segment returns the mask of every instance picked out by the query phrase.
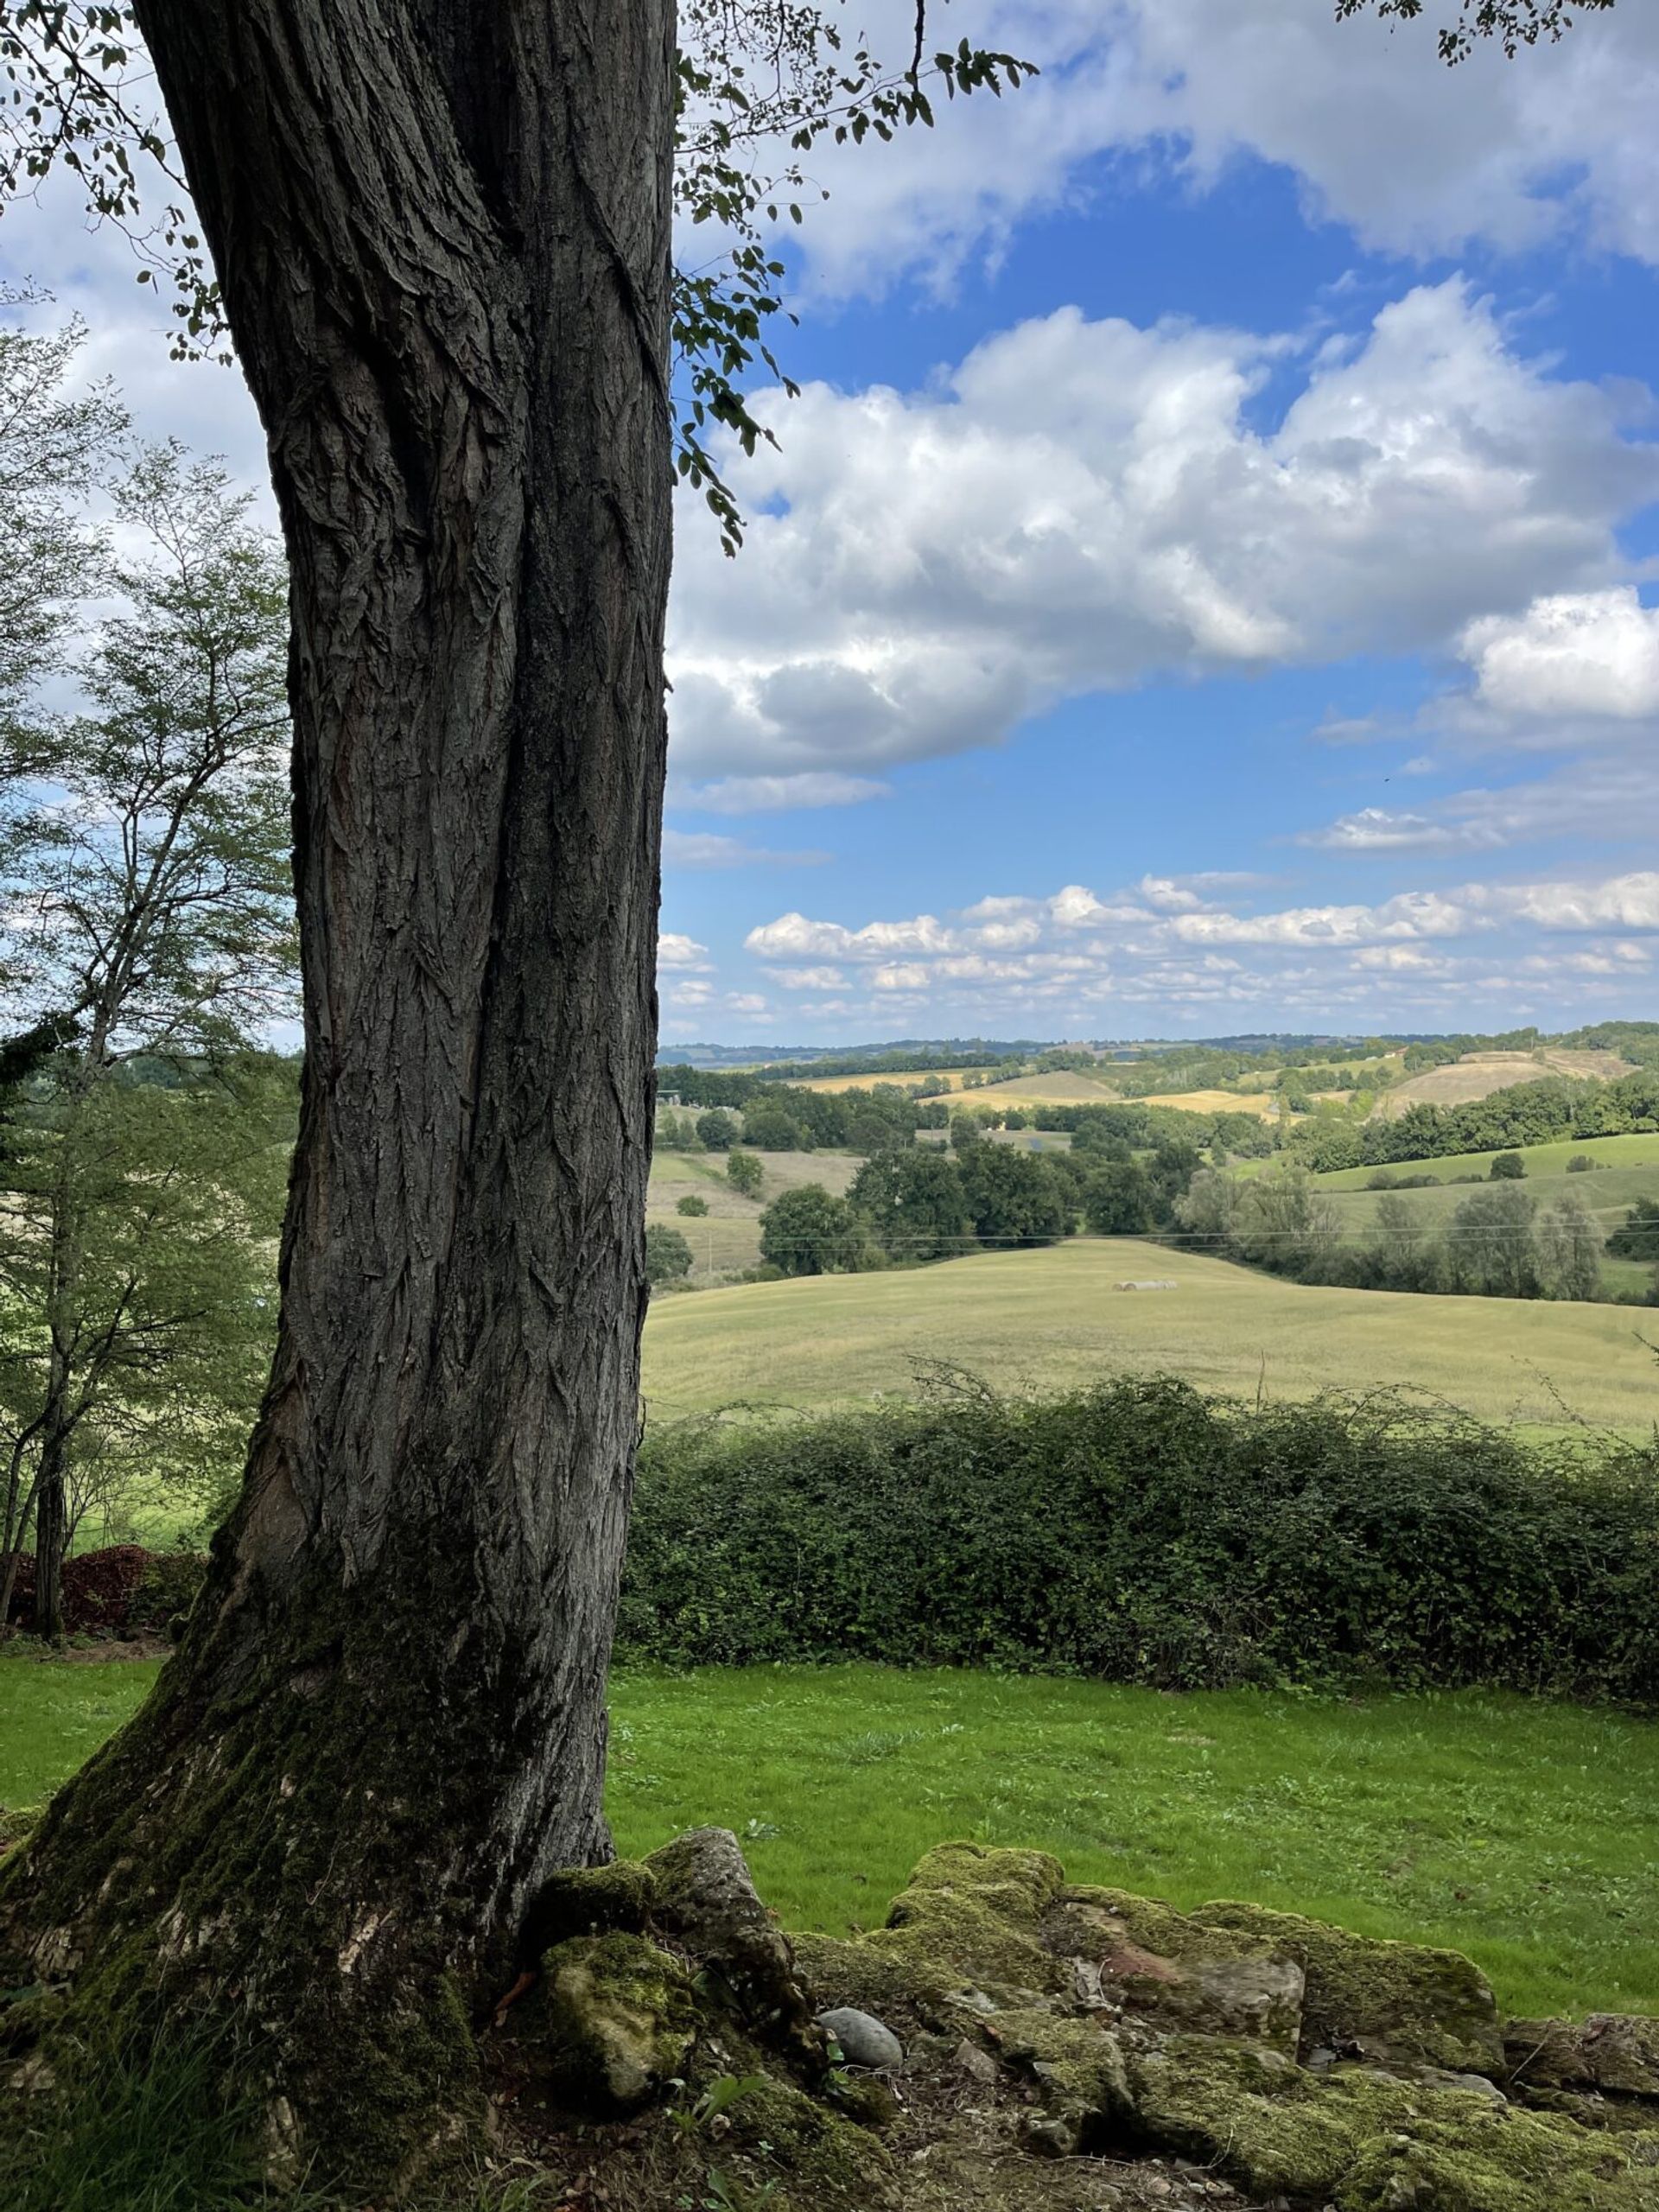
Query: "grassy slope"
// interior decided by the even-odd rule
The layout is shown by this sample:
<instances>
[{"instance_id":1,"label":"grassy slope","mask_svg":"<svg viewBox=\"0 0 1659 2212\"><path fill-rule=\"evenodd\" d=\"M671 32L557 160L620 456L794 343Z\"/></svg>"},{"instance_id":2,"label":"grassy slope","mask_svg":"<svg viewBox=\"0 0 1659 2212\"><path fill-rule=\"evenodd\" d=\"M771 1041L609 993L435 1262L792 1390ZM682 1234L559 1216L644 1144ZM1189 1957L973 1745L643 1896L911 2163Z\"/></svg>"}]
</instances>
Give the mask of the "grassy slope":
<instances>
[{"instance_id":1,"label":"grassy slope","mask_svg":"<svg viewBox=\"0 0 1659 2212\"><path fill-rule=\"evenodd\" d=\"M1455 1063L1407 1078L1389 1090L1379 1102L1376 1112L1382 1118L1394 1118L1418 1102L1447 1105L1475 1102L1503 1089L1559 1075L1581 1079L1591 1076L1607 1082L1633 1071L1632 1065L1611 1052L1545 1048L1537 1052L1471 1052Z\"/></svg>"},{"instance_id":2,"label":"grassy slope","mask_svg":"<svg viewBox=\"0 0 1659 2212\"><path fill-rule=\"evenodd\" d=\"M1570 1191L1588 1205L1605 1233L1621 1225L1633 1200L1640 1196L1659 1197L1659 1134L1642 1134L1580 1142L1534 1146L1524 1150L1529 1169L1526 1187L1542 1209ZM1440 1186L1397 1193L1435 1234L1442 1231L1471 1186L1449 1180L1459 1174L1489 1178L1491 1154L1405 1165L1393 1173L1436 1174ZM1317 1178L1338 1208L1349 1241L1363 1241L1370 1235L1382 1195L1362 1187L1374 1170L1347 1171ZM1641 1300L1653 1277L1651 1265L1610 1257L1604 1262L1604 1286L1609 1295ZM1599 1161L1595 1173L1566 1174L1567 1160L1585 1153Z\"/></svg>"},{"instance_id":3,"label":"grassy slope","mask_svg":"<svg viewBox=\"0 0 1659 2212\"><path fill-rule=\"evenodd\" d=\"M1223 1392L1300 1396L1325 1389L1408 1383L1489 1418L1554 1425L1562 1418L1555 1392L1586 1420L1638 1430L1659 1417L1659 1374L1626 1309L1315 1288L1277 1281L1227 1263L1124 1240L1082 1239L1037 1252L982 1255L916 1270L742 1287L653 1305L645 1333L645 1390L650 1414L665 1419L744 1401L804 1406L912 1392L916 1360L956 1360L1002 1386L1066 1387L1121 1370L1167 1370ZM1113 1287L1120 1279L1171 1278L1175 1292L1120 1295Z\"/></svg>"},{"instance_id":4,"label":"grassy slope","mask_svg":"<svg viewBox=\"0 0 1659 2212\"><path fill-rule=\"evenodd\" d=\"M1623 1170L1650 1165L1656 1172L1653 1180L1659 1184L1659 1132L1541 1143L1520 1148L1530 1177L1548 1177L1564 1173L1569 1160L1580 1153L1596 1160L1599 1170ZM1459 1175L1488 1175L1493 1154L1489 1152L1404 1162L1389 1169L1391 1173L1432 1175L1444 1183ZM1334 1191L1362 1189L1376 1169L1364 1166L1329 1172L1313 1179L1320 1188ZM1586 1179L1580 1185L1596 1205L1601 1186L1599 1179ZM1259 1172L1262 1163L1248 1163L1253 1172Z\"/></svg>"},{"instance_id":5,"label":"grassy slope","mask_svg":"<svg viewBox=\"0 0 1659 2212\"><path fill-rule=\"evenodd\" d=\"M816 1182L838 1195L845 1192L863 1162L857 1155L832 1152L758 1153L766 1176L760 1197L754 1201L738 1195L727 1180L724 1154L658 1153L653 1159L647 1199L647 1222L671 1226L684 1235L695 1257L690 1281L696 1284L715 1281L760 1264L760 1216L782 1190ZM708 1216L688 1217L677 1214L677 1199L690 1193L703 1198L709 1207Z\"/></svg>"},{"instance_id":6,"label":"grassy slope","mask_svg":"<svg viewBox=\"0 0 1659 2212\"><path fill-rule=\"evenodd\" d=\"M623 1677L614 1685L611 1813L621 1852L643 1853L687 1826L716 1821L742 1836L762 1891L789 1926L875 1924L922 1850L950 1835L1038 1845L1057 1852L1077 1879L1108 1881L1188 1904L1224 1895L1293 1907L1371 1933L1437 1941L1472 1953L1516 2011L1659 2008L1659 1726L1621 1717L1472 1695L1316 1703L1249 1692L1179 1697L1082 1682L849 1667L704 1672L689 1678ZM139 1701L154 1666L75 1667L0 1663L0 1802L38 1798Z\"/></svg>"}]
</instances>

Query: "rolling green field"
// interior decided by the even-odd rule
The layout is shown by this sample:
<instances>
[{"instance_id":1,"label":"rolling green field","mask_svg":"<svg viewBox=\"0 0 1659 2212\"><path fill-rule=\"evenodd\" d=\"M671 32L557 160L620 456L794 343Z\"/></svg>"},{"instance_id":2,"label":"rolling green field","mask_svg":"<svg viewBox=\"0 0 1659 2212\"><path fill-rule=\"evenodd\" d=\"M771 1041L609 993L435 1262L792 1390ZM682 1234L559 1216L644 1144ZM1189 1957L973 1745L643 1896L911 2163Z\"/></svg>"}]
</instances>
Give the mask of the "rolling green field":
<instances>
[{"instance_id":1,"label":"rolling green field","mask_svg":"<svg viewBox=\"0 0 1659 2212\"><path fill-rule=\"evenodd\" d=\"M1475 1694L1319 1701L1249 1692L1179 1696L1085 1682L851 1666L703 1671L689 1676L624 1675L614 1683L609 1809L620 1853L639 1854L694 1824L726 1825L741 1837L761 1891L789 1927L877 1925L914 1861L935 1841L960 1836L1052 1849L1078 1880L1108 1882L1187 1905L1224 1896L1286 1906L1381 1936L1410 1936L1465 1949L1483 1964L1504 2004L1516 2011L1659 2010L1659 1726L1610 1713ZM85 1666L0 1662L0 1802L38 1802L135 1708L156 1675L153 1662Z\"/></svg>"},{"instance_id":2,"label":"rolling green field","mask_svg":"<svg viewBox=\"0 0 1659 2212\"><path fill-rule=\"evenodd\" d=\"M765 1179L759 1199L747 1199L734 1191L727 1179L724 1154L658 1152L653 1158L647 1197L647 1223L671 1226L684 1236L695 1258L690 1281L700 1286L728 1279L760 1264L760 1217L765 1208L781 1192L804 1183L818 1183L837 1195L843 1194L863 1163L859 1156L838 1152L758 1153ZM703 1198L709 1207L707 1217L682 1217L676 1211L678 1199L688 1193Z\"/></svg>"},{"instance_id":3,"label":"rolling green field","mask_svg":"<svg viewBox=\"0 0 1659 2212\"><path fill-rule=\"evenodd\" d=\"M1631 1204L1637 1197L1659 1197L1659 1134L1640 1134L1526 1147L1522 1154L1528 1168L1525 1187L1542 1209L1569 1192L1583 1199L1607 1234L1622 1224ZM1491 1154L1407 1164L1389 1173L1436 1175L1436 1186L1397 1192L1433 1233L1444 1232L1456 1207L1469 1195L1471 1185L1451 1179L1458 1176L1490 1177ZM1314 1179L1338 1210L1347 1241L1363 1242L1371 1234L1383 1193L1363 1187L1375 1169L1339 1171ZM1602 1263L1605 1294L1640 1303L1651 1286L1653 1267L1637 1261L1608 1257ZM1595 1173L1567 1174L1567 1162L1582 1154L1598 1161Z\"/></svg>"},{"instance_id":4,"label":"rolling green field","mask_svg":"<svg viewBox=\"0 0 1659 2212\"><path fill-rule=\"evenodd\" d=\"M1568 1160L1581 1153L1597 1160L1598 1178L1573 1180L1589 1195L1592 1204L1599 1203L1600 1170L1622 1171L1649 1166L1653 1171L1650 1185L1659 1189L1659 1131L1583 1140L1567 1140L1519 1147L1529 1178L1549 1178L1565 1174ZM1442 1183L1470 1174L1487 1177L1493 1155L1489 1152L1400 1163L1389 1171L1395 1173L1431 1175ZM1329 1191L1361 1190L1376 1169L1365 1166L1326 1172L1312 1179L1319 1188ZM1249 1172L1256 1173L1272 1163L1248 1162Z\"/></svg>"},{"instance_id":5,"label":"rolling green field","mask_svg":"<svg viewBox=\"0 0 1659 2212\"><path fill-rule=\"evenodd\" d=\"M1659 1420L1659 1364L1637 1333L1644 1318L1626 1307L1432 1296L1306 1287L1133 1240L1083 1238L1036 1251L982 1254L915 1270L752 1285L654 1302L645 1329L645 1384L648 1416L660 1421L747 1402L806 1407L913 1393L918 1362L955 1361L1001 1388L1066 1389L1122 1370L1167 1370L1221 1393L1295 1397L1331 1390L1403 1385L1490 1419L1555 1427L1567 1416L1636 1432ZM1123 1279L1173 1279L1175 1290L1122 1294L1114 1287Z\"/></svg>"}]
</instances>

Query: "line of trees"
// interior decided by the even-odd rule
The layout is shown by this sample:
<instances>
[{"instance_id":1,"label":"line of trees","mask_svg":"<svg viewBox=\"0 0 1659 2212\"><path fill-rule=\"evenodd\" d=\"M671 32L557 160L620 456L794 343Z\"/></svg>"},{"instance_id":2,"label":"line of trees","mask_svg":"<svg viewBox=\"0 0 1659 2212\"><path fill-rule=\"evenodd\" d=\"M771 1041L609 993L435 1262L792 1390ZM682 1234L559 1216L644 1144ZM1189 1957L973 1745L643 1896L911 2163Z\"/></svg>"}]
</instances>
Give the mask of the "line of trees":
<instances>
[{"instance_id":1,"label":"line of trees","mask_svg":"<svg viewBox=\"0 0 1659 2212\"><path fill-rule=\"evenodd\" d=\"M926 1263L980 1249L1020 1249L1051 1244L1084 1228L1106 1235L1146 1236L1174 1224L1176 1203L1202 1162L1198 1148L1178 1140L1139 1157L1125 1141L1090 1130L1069 1150L1037 1154L990 1142L965 1117L952 1129L950 1150L914 1144L886 1147L866 1160L843 1198L813 1183L780 1192L761 1216L761 1259L783 1274L800 1275Z\"/></svg>"},{"instance_id":2,"label":"line of trees","mask_svg":"<svg viewBox=\"0 0 1659 2212\"><path fill-rule=\"evenodd\" d=\"M1470 1191L1441 1230L1409 1198L1390 1191L1379 1197L1371 1233L1363 1242L1346 1242L1340 1211L1298 1164L1286 1163L1247 1181L1201 1167L1174 1205L1178 1239L1191 1247L1306 1282L1375 1289L1510 1298L1594 1300L1602 1297L1603 1232L1587 1205L1574 1189L1543 1207L1519 1178L1503 1174Z\"/></svg>"},{"instance_id":3,"label":"line of trees","mask_svg":"<svg viewBox=\"0 0 1659 2212\"><path fill-rule=\"evenodd\" d=\"M1286 1132L1285 1148L1300 1163L1315 1172L1503 1150L1549 1141L1571 1141L1659 1129L1659 1069L1646 1068L1610 1082L1550 1075L1491 1093L1482 1099L1449 1107L1416 1101L1394 1118L1370 1120L1319 1117Z\"/></svg>"}]
</instances>

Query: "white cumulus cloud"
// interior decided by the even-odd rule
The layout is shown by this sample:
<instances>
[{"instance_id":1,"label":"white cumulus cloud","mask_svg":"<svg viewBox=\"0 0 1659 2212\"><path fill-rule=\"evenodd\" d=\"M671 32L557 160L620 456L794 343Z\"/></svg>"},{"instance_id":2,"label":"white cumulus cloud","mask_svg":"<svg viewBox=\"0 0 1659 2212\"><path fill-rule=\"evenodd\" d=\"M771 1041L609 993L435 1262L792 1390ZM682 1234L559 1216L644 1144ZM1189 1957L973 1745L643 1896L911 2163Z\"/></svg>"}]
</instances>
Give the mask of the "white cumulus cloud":
<instances>
[{"instance_id":1,"label":"white cumulus cloud","mask_svg":"<svg viewBox=\"0 0 1659 2212\"><path fill-rule=\"evenodd\" d=\"M1488 615L1468 625L1459 647L1474 669L1476 695L1481 703L1508 717L1606 717L1621 722L1659 716L1659 609L1643 607L1634 585L1593 592L1550 594L1537 598L1519 615Z\"/></svg>"},{"instance_id":2,"label":"white cumulus cloud","mask_svg":"<svg viewBox=\"0 0 1659 2212\"><path fill-rule=\"evenodd\" d=\"M782 450L763 449L743 479L755 512L745 558L726 563L696 521L683 533L672 622L676 772L741 781L855 772L999 741L1022 719L1063 697L1130 686L1164 673L1236 673L1373 652L1440 650L1484 616L1560 591L1605 590L1618 581L1618 524L1659 490L1659 451L1627 439L1620 405L1598 387L1560 379L1520 355L1490 307L1454 280L1419 289L1383 308L1356 351L1319 353L1279 417L1262 423L1254 408L1268 373L1297 368L1295 342L1169 321L1147 329L1066 308L987 340L941 384L918 394L810 386L798 403L757 403L779 424Z\"/></svg>"}]
</instances>

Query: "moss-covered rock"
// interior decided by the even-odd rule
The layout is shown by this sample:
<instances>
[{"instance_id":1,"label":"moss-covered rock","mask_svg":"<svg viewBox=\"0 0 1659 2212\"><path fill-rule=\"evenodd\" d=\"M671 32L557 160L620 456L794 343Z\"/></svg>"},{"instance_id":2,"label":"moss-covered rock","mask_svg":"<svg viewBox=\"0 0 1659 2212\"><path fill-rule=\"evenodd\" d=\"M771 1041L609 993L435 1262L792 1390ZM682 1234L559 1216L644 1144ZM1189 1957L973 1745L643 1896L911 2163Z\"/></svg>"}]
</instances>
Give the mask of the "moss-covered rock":
<instances>
[{"instance_id":1,"label":"moss-covered rock","mask_svg":"<svg viewBox=\"0 0 1659 2212\"><path fill-rule=\"evenodd\" d=\"M616 1861L608 1865L560 1870L545 1883L526 1916L524 1948L535 1955L570 1936L617 1931L639 1933L645 1929L658 1894L655 1878L648 1867L637 1862Z\"/></svg>"},{"instance_id":2,"label":"moss-covered rock","mask_svg":"<svg viewBox=\"0 0 1659 2212\"><path fill-rule=\"evenodd\" d=\"M1502 2035L1492 1991L1473 1962L1452 1951L1372 1939L1297 1916L1241 1903L1203 1905L1188 1918L1199 1928L1254 1939L1301 1966L1306 1975L1301 2043L1304 2056L1319 2045L1342 2051L1351 2045L1370 2056L1501 2078L1505 2069Z\"/></svg>"},{"instance_id":3,"label":"moss-covered rock","mask_svg":"<svg viewBox=\"0 0 1659 2212\"><path fill-rule=\"evenodd\" d=\"M781 2193L771 2201L775 2212L881 2212L899 2202L893 2161L880 2140L863 2127L787 2083L768 2077L760 2081L730 2108L730 2144L758 2159L767 2179L781 2182Z\"/></svg>"},{"instance_id":4,"label":"moss-covered rock","mask_svg":"<svg viewBox=\"0 0 1659 2212\"><path fill-rule=\"evenodd\" d=\"M1653 2212L1659 2201L1659 2136L1586 2138L1569 2124L1475 2101L1471 2111L1424 2113L1404 2131L1376 2135L1363 2145L1337 2198L1338 2212Z\"/></svg>"},{"instance_id":5,"label":"moss-covered rock","mask_svg":"<svg viewBox=\"0 0 1659 2212\"><path fill-rule=\"evenodd\" d=\"M821 2074L827 2064L827 2041L817 2026L795 1968L792 1950L754 1888L735 1836L727 1830L707 1828L688 1832L649 1858L644 1864L653 1886L652 1923L691 1955L720 1985L733 2010L749 2029L800 2069Z\"/></svg>"},{"instance_id":6,"label":"moss-covered rock","mask_svg":"<svg viewBox=\"0 0 1659 2212\"><path fill-rule=\"evenodd\" d=\"M524 2072L542 2084L553 2104L573 2112L613 2119L639 2110L670 2081L683 2076L699 2024L698 2006L690 1976L682 1963L642 1936L615 1930L608 1935L571 1936L546 1953L540 1986L514 2010L512 2051Z\"/></svg>"},{"instance_id":7,"label":"moss-covered rock","mask_svg":"<svg viewBox=\"0 0 1659 2212\"><path fill-rule=\"evenodd\" d=\"M1029 2131L1034 2148L1068 2158L1093 2149L1106 2137L1122 2138L1133 2111L1133 2100L1123 2052L1116 2038L1094 2018L1065 2018L1040 2009L1002 2011L986 2024L986 2039L1001 2057L1036 2082L1043 2092L1042 2121Z\"/></svg>"},{"instance_id":8,"label":"moss-covered rock","mask_svg":"<svg viewBox=\"0 0 1659 2212\"><path fill-rule=\"evenodd\" d=\"M1058 1862L1043 1853L959 1843L938 1847L918 1863L906 1890L893 1903L886 1926L864 1939L874 1950L902 1963L930 1992L943 1993L968 1985L1039 1993L1058 1992L1065 1984L1065 1970L1041 1936L1042 1923L1062 1894L1065 1876Z\"/></svg>"},{"instance_id":9,"label":"moss-covered rock","mask_svg":"<svg viewBox=\"0 0 1659 2212\"><path fill-rule=\"evenodd\" d=\"M919 1977L906 1959L865 1937L838 1938L818 1933L794 1934L790 1938L797 1972L816 2012L845 2005L868 2012L890 2024L926 2018L931 2012L926 1977Z\"/></svg>"},{"instance_id":10,"label":"moss-covered rock","mask_svg":"<svg viewBox=\"0 0 1659 2212\"><path fill-rule=\"evenodd\" d=\"M1651 2212L1659 2200L1659 2137L1592 2135L1567 2122L1508 2107L1471 2092L1427 2088L1363 2067L1314 2075L1258 2046L1205 2037L1178 2037L1135 2057L1129 2069L1137 2120L1147 2139L1158 2147L1214 2165L1249 2192L1338 2207L1340 2212Z\"/></svg>"},{"instance_id":11,"label":"moss-covered rock","mask_svg":"<svg viewBox=\"0 0 1659 2212\"><path fill-rule=\"evenodd\" d=\"M1172 2029L1260 2040L1294 2058L1300 2045L1305 1978L1302 1967L1261 1935L1204 1928L1166 1905L1111 1890L1077 1886L1066 1890L1042 1927L1046 1944L1072 1961L1080 1995L1116 2004Z\"/></svg>"},{"instance_id":12,"label":"moss-covered rock","mask_svg":"<svg viewBox=\"0 0 1659 2212\"><path fill-rule=\"evenodd\" d=\"M1503 2045L1510 2079L1529 2087L1598 2091L1617 2096L1659 2100L1659 2017L1599 2014L1577 2023L1555 2018L1510 2020L1504 2027Z\"/></svg>"}]
</instances>

